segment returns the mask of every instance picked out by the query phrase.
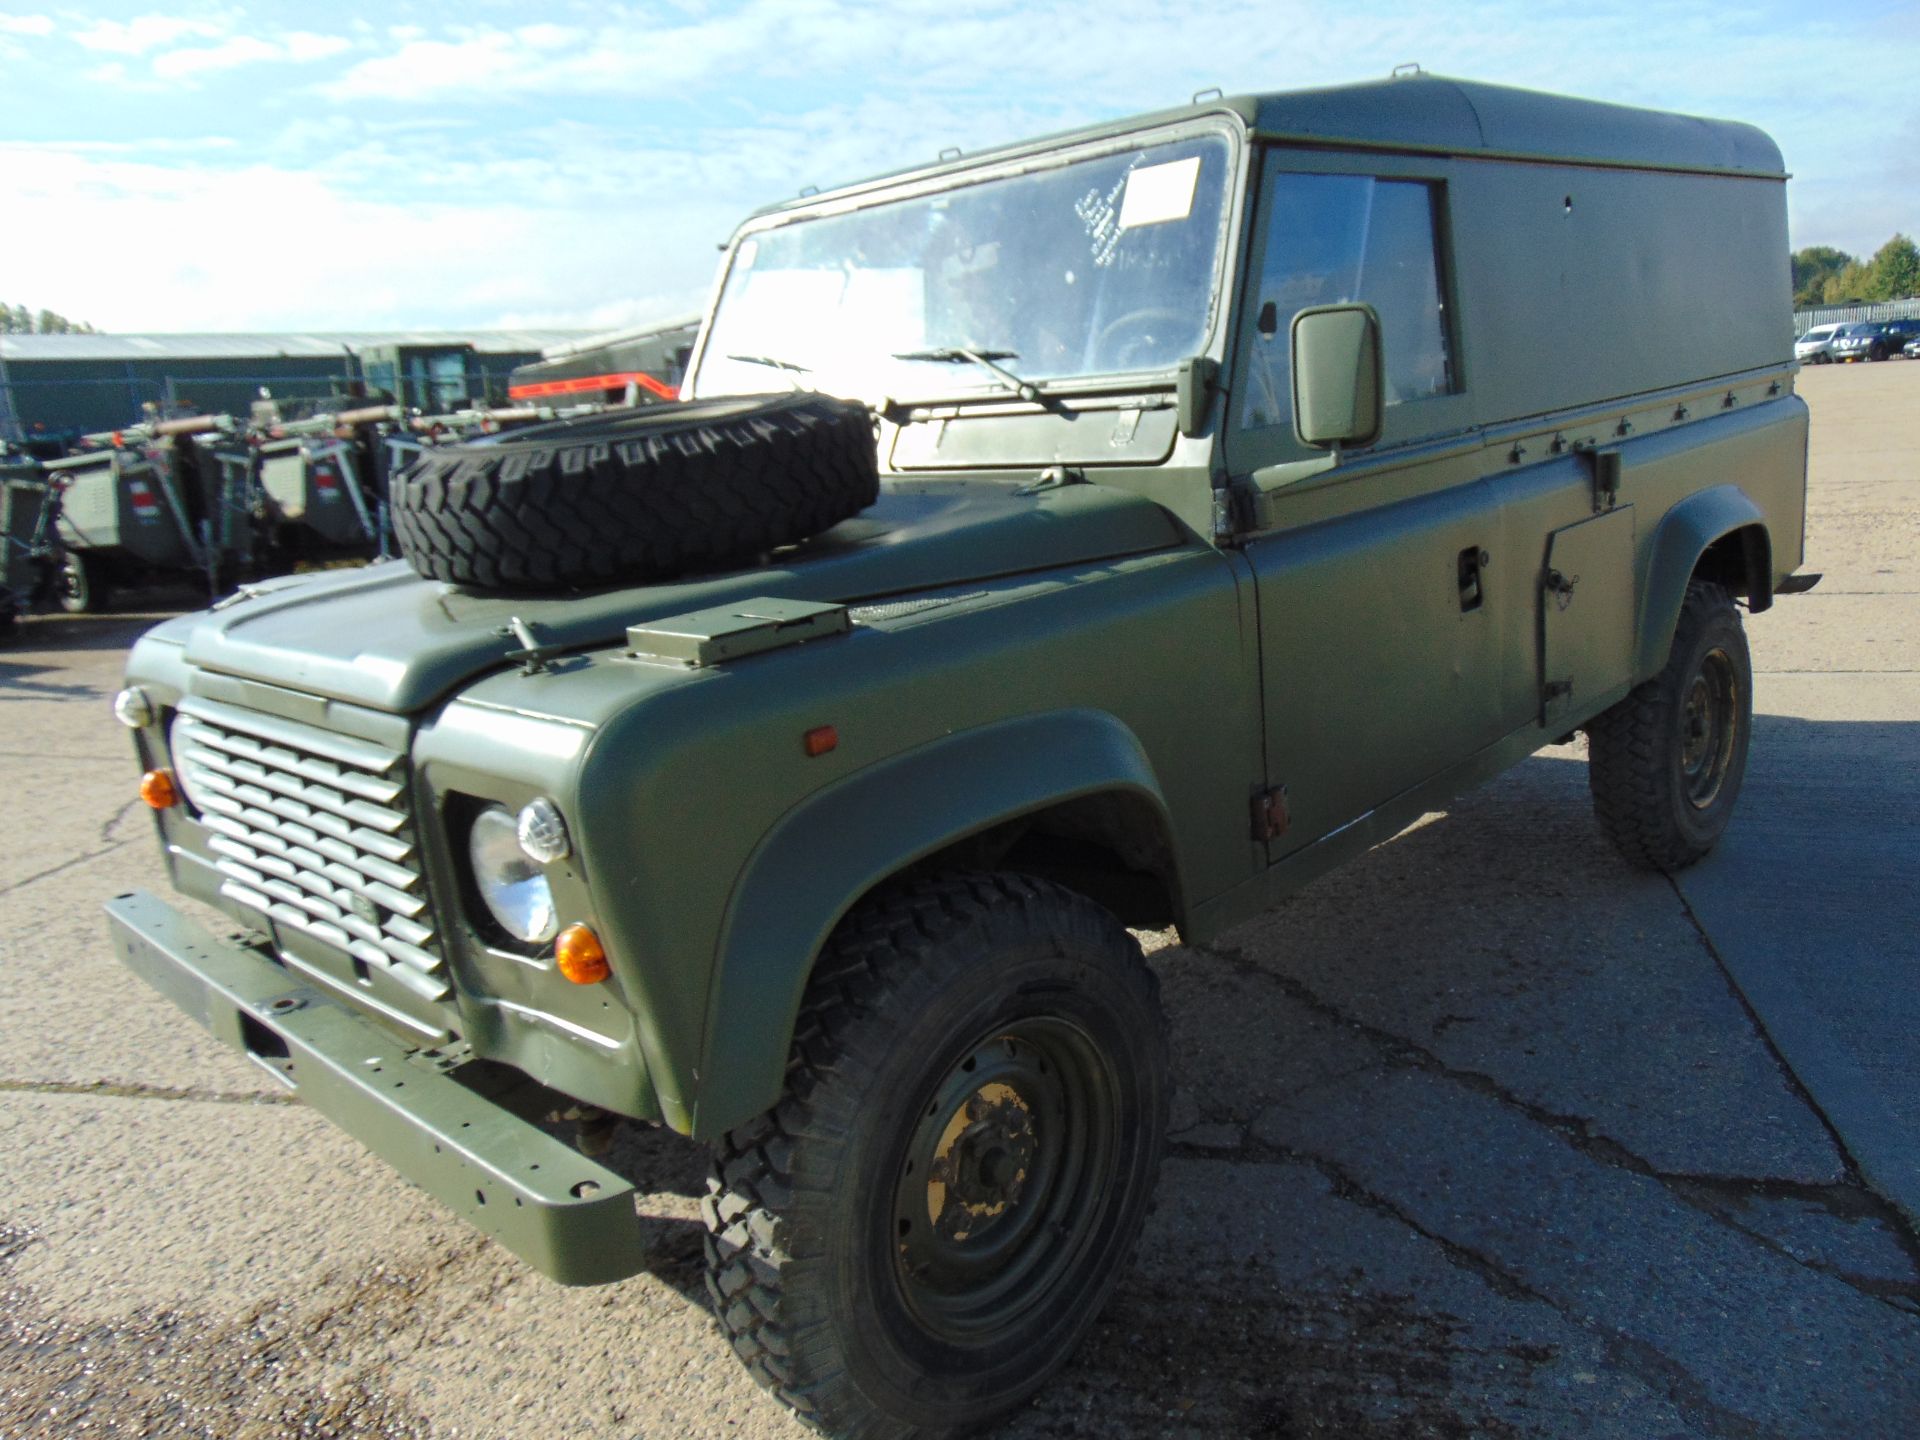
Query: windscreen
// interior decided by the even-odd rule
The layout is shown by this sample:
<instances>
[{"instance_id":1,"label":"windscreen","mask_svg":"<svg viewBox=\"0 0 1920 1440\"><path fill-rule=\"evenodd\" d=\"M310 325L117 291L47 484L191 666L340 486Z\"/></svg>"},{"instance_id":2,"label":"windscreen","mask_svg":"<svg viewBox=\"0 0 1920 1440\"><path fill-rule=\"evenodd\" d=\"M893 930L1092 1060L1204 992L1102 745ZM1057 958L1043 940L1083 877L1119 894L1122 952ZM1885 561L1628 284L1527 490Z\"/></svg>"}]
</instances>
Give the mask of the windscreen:
<instances>
[{"instance_id":1,"label":"windscreen","mask_svg":"<svg viewBox=\"0 0 1920 1440\"><path fill-rule=\"evenodd\" d=\"M789 382L869 401L1008 386L1008 379L958 353L967 349L1032 382L1165 369L1201 350L1213 319L1223 241L1230 153L1226 136L1208 135L1149 145L780 225L748 236L734 250L690 395L765 392Z\"/></svg>"}]
</instances>

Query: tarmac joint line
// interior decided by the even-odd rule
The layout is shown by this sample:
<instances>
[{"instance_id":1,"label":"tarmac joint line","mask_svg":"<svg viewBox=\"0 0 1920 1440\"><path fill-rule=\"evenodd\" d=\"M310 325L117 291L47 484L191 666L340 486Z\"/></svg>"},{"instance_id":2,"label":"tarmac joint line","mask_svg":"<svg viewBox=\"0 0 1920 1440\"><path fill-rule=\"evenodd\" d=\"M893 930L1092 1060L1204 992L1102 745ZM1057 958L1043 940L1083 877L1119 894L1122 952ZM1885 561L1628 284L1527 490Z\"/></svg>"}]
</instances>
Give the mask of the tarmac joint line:
<instances>
[{"instance_id":1,"label":"tarmac joint line","mask_svg":"<svg viewBox=\"0 0 1920 1440\"><path fill-rule=\"evenodd\" d=\"M1789 1087L1820 1121L1835 1144L1848 1178L1842 1184L1820 1185L1768 1177L1689 1174L1663 1171L1613 1138L1596 1132L1585 1118L1548 1109L1517 1094L1484 1072L1461 1069L1410 1039L1350 1015L1293 977L1265 968L1234 949L1217 943L1190 948L1225 964L1241 975L1264 979L1301 1007L1361 1037L1379 1050L1385 1068L1418 1070L1459 1085L1520 1114L1589 1160L1654 1181L1681 1203L1724 1227L1803 1268L1844 1284L1859 1294L1909 1317L1920 1302L1920 1288L1868 1279L1813 1261L1738 1220L1732 1207L1748 1199L1793 1200L1811 1204L1842 1220L1874 1219L1887 1226L1920 1274L1920 1241L1900 1213L1866 1183L1830 1123L1782 1059L1744 998L1734 992L1756 1033L1785 1074ZM1221 1150L1208 1145L1182 1146L1174 1139L1179 1152L1218 1160ZM1306 1155L1291 1157L1315 1165L1334 1178L1322 1159ZM1333 1081L1329 1079L1297 1092L1295 1099ZM1395 1211L1395 1215L1424 1236L1428 1233Z\"/></svg>"},{"instance_id":2,"label":"tarmac joint line","mask_svg":"<svg viewBox=\"0 0 1920 1440\"><path fill-rule=\"evenodd\" d=\"M1873 1216L1886 1224L1920 1271L1920 1236L1906 1209L1870 1181L1845 1137L1794 1068L1768 1028L1759 1010L1754 1006L1676 878L1670 874L1666 878L1690 924L1788 1086L1825 1129L1845 1168L1849 1187L1874 1198ZM1778 1198L1808 1198L1785 1193Z\"/></svg>"},{"instance_id":3,"label":"tarmac joint line","mask_svg":"<svg viewBox=\"0 0 1920 1440\"><path fill-rule=\"evenodd\" d=\"M36 1081L0 1079L0 1094L59 1095L253 1105L293 1105L299 1103L296 1097L282 1093L210 1090L191 1087L174 1087L102 1081L86 1082Z\"/></svg>"}]
</instances>

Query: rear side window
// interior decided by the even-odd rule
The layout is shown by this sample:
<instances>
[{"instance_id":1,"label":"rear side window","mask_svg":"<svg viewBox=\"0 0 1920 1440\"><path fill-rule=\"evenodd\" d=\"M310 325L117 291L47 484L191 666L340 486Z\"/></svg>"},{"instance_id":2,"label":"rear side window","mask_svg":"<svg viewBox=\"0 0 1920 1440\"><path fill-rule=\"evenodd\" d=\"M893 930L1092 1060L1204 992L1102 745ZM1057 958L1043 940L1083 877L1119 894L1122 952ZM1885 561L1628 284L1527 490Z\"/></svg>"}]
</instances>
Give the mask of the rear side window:
<instances>
[{"instance_id":1,"label":"rear side window","mask_svg":"<svg viewBox=\"0 0 1920 1440\"><path fill-rule=\"evenodd\" d=\"M1291 424L1290 324L1300 309L1355 300L1372 305L1381 318L1387 406L1401 405L1455 393L1456 385L1437 238L1438 186L1427 181L1281 172L1271 176L1249 383L1241 387L1239 426L1252 429Z\"/></svg>"}]
</instances>

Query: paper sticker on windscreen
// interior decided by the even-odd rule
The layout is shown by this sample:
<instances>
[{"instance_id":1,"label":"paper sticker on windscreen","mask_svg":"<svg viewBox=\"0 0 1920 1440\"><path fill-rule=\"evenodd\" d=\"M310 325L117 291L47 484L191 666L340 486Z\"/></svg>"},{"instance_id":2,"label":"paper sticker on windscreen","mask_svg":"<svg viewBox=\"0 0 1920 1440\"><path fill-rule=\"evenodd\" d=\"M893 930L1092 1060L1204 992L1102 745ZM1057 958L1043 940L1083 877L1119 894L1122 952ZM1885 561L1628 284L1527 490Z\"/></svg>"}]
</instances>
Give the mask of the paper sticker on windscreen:
<instances>
[{"instance_id":1,"label":"paper sticker on windscreen","mask_svg":"<svg viewBox=\"0 0 1920 1440\"><path fill-rule=\"evenodd\" d=\"M1191 213L1200 166L1200 158L1196 157L1134 169L1128 176L1119 216L1119 228L1126 229L1186 219Z\"/></svg>"}]
</instances>

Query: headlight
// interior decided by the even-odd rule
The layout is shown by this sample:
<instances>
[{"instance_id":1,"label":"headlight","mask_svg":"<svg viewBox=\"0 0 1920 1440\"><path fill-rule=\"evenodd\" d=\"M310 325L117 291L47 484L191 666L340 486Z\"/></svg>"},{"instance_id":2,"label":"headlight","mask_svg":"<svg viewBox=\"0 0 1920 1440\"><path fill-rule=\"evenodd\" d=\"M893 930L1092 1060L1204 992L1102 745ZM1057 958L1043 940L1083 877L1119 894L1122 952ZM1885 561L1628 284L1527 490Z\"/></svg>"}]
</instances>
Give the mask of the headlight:
<instances>
[{"instance_id":1,"label":"headlight","mask_svg":"<svg viewBox=\"0 0 1920 1440\"><path fill-rule=\"evenodd\" d=\"M550 864L566 858L571 851L570 838L563 816L552 800L542 797L534 800L520 811L517 822L518 843L530 859L541 864Z\"/></svg>"},{"instance_id":2,"label":"headlight","mask_svg":"<svg viewBox=\"0 0 1920 1440\"><path fill-rule=\"evenodd\" d=\"M121 723L130 729L139 729L151 724L155 716L155 710L148 695L138 687L128 687L118 692L113 703L114 714Z\"/></svg>"},{"instance_id":3,"label":"headlight","mask_svg":"<svg viewBox=\"0 0 1920 1440\"><path fill-rule=\"evenodd\" d=\"M469 852L476 889L496 921L511 935L524 942L541 943L553 938L558 929L558 919L549 881L521 847L515 817L503 806L493 805L483 810L474 822L469 839Z\"/></svg>"}]
</instances>

